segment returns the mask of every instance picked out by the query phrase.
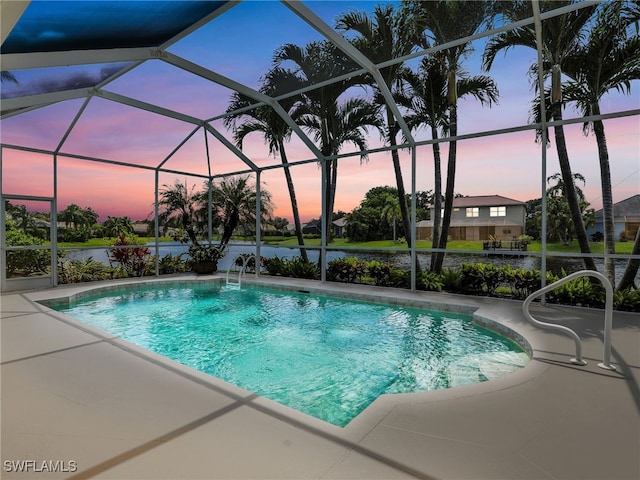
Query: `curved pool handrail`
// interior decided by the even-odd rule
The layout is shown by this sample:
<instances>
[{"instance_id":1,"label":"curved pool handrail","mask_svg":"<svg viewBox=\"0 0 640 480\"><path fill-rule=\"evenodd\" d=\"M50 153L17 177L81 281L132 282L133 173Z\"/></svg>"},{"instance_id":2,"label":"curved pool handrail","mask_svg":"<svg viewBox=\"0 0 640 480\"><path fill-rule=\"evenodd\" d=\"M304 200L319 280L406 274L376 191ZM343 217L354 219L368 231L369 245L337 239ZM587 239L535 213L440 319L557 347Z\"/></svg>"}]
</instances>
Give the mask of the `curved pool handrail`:
<instances>
[{"instance_id":1,"label":"curved pool handrail","mask_svg":"<svg viewBox=\"0 0 640 480\"><path fill-rule=\"evenodd\" d=\"M242 276L247 266L250 259L255 258L255 254L250 254L246 257L242 254L238 254L233 260L229 266L226 273L226 284L227 286L231 285L241 287ZM236 282L230 281L229 277L232 267L235 265L238 258L244 258L243 262L238 275L238 281Z\"/></svg>"},{"instance_id":2,"label":"curved pool handrail","mask_svg":"<svg viewBox=\"0 0 640 480\"><path fill-rule=\"evenodd\" d=\"M532 323L537 326L542 328L559 331L568 335L575 340L576 352L576 357L571 359L571 363L579 365L585 365L588 363L582 359L582 346L581 339L575 331L567 327L540 321L534 318L529 311L529 306L534 299L576 278L587 276L594 277L600 280L604 287L606 292L604 334L604 347L603 362L597 365L601 368L611 370L615 370L615 366L611 365L610 361L611 351L611 335L613 312L613 288L608 278L604 275L596 271L590 270L583 270L571 274L557 281L538 290L527 297L524 301L522 308L524 316Z\"/></svg>"}]
</instances>

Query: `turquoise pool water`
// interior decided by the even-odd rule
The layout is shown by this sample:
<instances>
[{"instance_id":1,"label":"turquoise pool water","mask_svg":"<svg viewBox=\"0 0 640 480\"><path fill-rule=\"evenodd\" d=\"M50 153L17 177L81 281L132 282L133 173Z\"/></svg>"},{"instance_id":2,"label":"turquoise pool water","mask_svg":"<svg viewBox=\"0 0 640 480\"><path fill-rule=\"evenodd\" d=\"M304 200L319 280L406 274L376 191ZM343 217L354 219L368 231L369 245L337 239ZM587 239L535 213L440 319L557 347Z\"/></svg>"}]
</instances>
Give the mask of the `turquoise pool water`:
<instances>
[{"instance_id":1,"label":"turquoise pool water","mask_svg":"<svg viewBox=\"0 0 640 480\"><path fill-rule=\"evenodd\" d=\"M190 286L162 286L114 291L82 299L72 304L52 307L88 324L181 363L336 425L344 426L382 394L435 390L488 380L521 369L529 360L528 355L512 341L473 324L470 316L348 300L331 297L245 286L240 290L217 285L194 285Z\"/></svg>"}]
</instances>

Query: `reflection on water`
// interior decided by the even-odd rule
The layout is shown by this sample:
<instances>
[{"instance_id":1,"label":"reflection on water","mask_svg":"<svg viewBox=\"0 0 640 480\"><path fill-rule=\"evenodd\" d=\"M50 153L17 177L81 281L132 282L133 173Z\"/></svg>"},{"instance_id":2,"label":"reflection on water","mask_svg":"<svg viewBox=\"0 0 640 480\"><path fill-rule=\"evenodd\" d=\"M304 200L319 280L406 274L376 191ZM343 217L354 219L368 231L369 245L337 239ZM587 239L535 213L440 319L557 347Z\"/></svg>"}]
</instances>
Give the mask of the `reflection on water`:
<instances>
[{"instance_id":1,"label":"reflection on water","mask_svg":"<svg viewBox=\"0 0 640 480\"><path fill-rule=\"evenodd\" d=\"M444 268L457 268L463 263L492 263L499 266L510 265L514 268L523 268L530 270L541 268L541 261L540 257L524 256L514 256L499 254L468 254L453 253L445 255ZM349 250L347 251L327 251L328 261L349 256L357 257L366 260L377 260L391 263L397 268L410 269L410 255L406 253L359 251ZM568 274L584 269L584 262L578 257L547 257L547 270L557 275L564 271ZM231 245L226 256L219 261L219 270L226 271L238 254L255 253L255 244L248 242ZM109 265L108 254L106 248L94 248L79 250L64 250L67 254L67 258L82 259L90 257L105 264ZM296 248L286 248L263 245L261 249L261 255L268 258L272 257L289 258L300 255L300 250ZM188 245L177 243L160 243L159 253L161 257L171 254L178 255L187 252ZM616 279L620 278L627 264L627 260L617 259L616 264ZM419 263L423 269L430 266L430 254L418 254ZM308 258L314 262L318 261L319 251L307 249ZM599 272L604 270L603 259L594 259ZM636 283L640 283L640 271L636 279ZM155 253L153 244L149 244L152 253Z\"/></svg>"}]
</instances>

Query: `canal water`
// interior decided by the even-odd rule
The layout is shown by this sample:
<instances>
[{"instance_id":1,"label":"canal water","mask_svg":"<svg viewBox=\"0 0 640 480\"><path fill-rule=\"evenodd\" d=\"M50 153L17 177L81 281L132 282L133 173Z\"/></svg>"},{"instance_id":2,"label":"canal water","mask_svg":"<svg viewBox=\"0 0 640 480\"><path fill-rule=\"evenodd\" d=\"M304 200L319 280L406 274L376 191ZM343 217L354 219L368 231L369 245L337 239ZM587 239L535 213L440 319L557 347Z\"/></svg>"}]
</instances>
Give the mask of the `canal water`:
<instances>
[{"instance_id":1,"label":"canal water","mask_svg":"<svg viewBox=\"0 0 640 480\"><path fill-rule=\"evenodd\" d=\"M514 268L541 269L541 260L538 256L511 255L500 252L495 254L483 252L475 254L447 253L443 264L444 268L455 268L464 263L492 263L499 266L510 265ZM390 263L397 268L410 269L410 256L408 252L399 252L343 250L332 250L327 252L328 261L345 257L356 257L366 260L377 260ZM578 257L547 257L547 270L559 275L563 269L568 274L584 268L584 262ZM236 257L241 254L255 253L255 244L250 242L237 242L228 247L226 255L219 261L218 268L222 271L226 271ZM107 248L92 248L90 249L80 249L64 250L68 259L85 259L90 257L107 265L109 264ZM262 245L261 250L261 256L268 258L274 257L285 258L291 258L300 255L300 249ZM178 242L164 242L159 245L160 258L169 254L176 255L186 253L189 246ZM627 260L621 259L616 261L616 278L620 278L627 264ZM422 268L428 268L430 264L430 254L424 254L418 253L418 259ZM318 262L319 250L307 249L308 256L311 261ZM603 272L603 259L594 259L599 271ZM150 252L155 253L154 244L149 244ZM638 283L640 279L640 272L636 282Z\"/></svg>"}]
</instances>

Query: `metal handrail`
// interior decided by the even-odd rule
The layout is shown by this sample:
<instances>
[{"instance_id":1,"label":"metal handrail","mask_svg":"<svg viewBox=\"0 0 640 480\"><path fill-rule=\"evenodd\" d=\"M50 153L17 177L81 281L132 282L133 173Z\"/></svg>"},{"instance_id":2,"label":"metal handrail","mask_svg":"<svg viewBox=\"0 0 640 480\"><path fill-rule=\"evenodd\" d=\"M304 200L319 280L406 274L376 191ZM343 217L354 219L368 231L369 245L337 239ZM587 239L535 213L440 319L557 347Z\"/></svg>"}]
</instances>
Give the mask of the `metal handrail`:
<instances>
[{"instance_id":1,"label":"metal handrail","mask_svg":"<svg viewBox=\"0 0 640 480\"><path fill-rule=\"evenodd\" d=\"M529 311L529 306L534 299L576 278L586 276L594 277L600 280L604 287L606 292L604 334L604 347L603 362L597 365L601 368L611 370L617 369L610 363L611 349L611 336L613 312L613 288L608 278L601 273L591 270L583 270L571 274L557 281L538 290L530 295L525 299L522 307L523 313L528 320L535 325L542 328L554 330L567 334L574 339L576 348L576 357L571 359L571 363L579 365L585 365L588 363L582 359L582 346L581 339L575 331L567 327L563 326L539 321L532 316Z\"/></svg>"},{"instance_id":2,"label":"metal handrail","mask_svg":"<svg viewBox=\"0 0 640 480\"><path fill-rule=\"evenodd\" d=\"M256 257L253 253L245 257L241 254L238 254L233 260L229 266L226 273L226 285L236 285L240 288L241 286L242 276L247 266L250 259ZM244 258L243 262L238 275L238 281L236 282L230 281L229 277L232 267L235 265L238 258Z\"/></svg>"}]
</instances>

